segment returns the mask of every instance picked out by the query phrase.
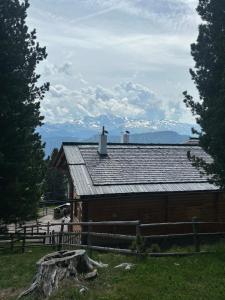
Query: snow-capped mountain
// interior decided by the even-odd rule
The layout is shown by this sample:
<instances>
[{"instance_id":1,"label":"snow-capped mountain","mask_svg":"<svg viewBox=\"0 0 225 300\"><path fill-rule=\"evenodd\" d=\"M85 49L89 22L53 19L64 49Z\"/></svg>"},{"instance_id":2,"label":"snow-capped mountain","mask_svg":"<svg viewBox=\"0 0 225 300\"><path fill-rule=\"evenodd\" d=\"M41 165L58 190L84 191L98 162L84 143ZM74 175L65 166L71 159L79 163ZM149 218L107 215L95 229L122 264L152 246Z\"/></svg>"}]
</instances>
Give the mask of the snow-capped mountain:
<instances>
[{"instance_id":1,"label":"snow-capped mountain","mask_svg":"<svg viewBox=\"0 0 225 300\"><path fill-rule=\"evenodd\" d=\"M41 134L45 135L52 134L59 136L69 136L84 139L93 135L93 133L98 133L103 125L105 126L110 133L115 134L119 133L124 130L127 129L135 133L172 130L180 134L191 134L191 128L196 125L193 124L183 123L172 120L144 120L130 119L117 116L109 115L101 115L97 117L92 117L88 116L78 120L74 120L73 122L65 123L59 123L55 124L51 123L47 123L39 130Z\"/></svg>"},{"instance_id":2,"label":"snow-capped mountain","mask_svg":"<svg viewBox=\"0 0 225 300\"><path fill-rule=\"evenodd\" d=\"M39 129L40 135L41 133L43 139L46 143L46 151L47 155L54 147L59 147L62 141L78 141L93 140L93 136L99 135L103 124L109 133L109 136L119 137L125 129L130 131L132 135L143 133L155 132L156 134L153 136L157 136L157 132L173 131L180 135L191 136L191 128L195 125L193 124L183 123L171 120L158 120L154 121L130 119L111 115L101 115L97 117L92 117L88 116L82 119L78 120L74 120L73 122L52 124L54 123L46 123ZM170 132L171 139L171 143L177 142L177 138L174 141ZM169 137L165 140L169 143ZM141 140L140 135L139 137L139 143ZM163 138L162 143L165 142ZM144 143L144 137L143 140Z\"/></svg>"},{"instance_id":3,"label":"snow-capped mountain","mask_svg":"<svg viewBox=\"0 0 225 300\"><path fill-rule=\"evenodd\" d=\"M116 116L110 116L102 115L98 117L87 117L82 120L78 120L72 123L80 128L87 128L91 130L98 131L104 125L107 129L112 131L114 133L126 129L130 130L134 133L146 132L153 131L157 131L172 130L182 134L191 134L191 127L193 127L193 124L181 123L176 121L170 120L157 120L153 121L147 120L139 120L124 118Z\"/></svg>"}]
</instances>

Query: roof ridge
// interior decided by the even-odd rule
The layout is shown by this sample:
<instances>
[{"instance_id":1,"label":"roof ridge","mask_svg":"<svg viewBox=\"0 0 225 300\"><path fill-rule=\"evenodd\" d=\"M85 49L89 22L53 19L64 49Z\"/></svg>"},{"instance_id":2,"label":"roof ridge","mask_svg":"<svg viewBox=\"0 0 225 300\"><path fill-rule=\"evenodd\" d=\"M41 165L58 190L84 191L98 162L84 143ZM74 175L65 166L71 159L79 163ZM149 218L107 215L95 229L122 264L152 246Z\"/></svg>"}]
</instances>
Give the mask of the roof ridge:
<instances>
[{"instance_id":1,"label":"roof ridge","mask_svg":"<svg viewBox=\"0 0 225 300\"><path fill-rule=\"evenodd\" d=\"M127 144L119 143L109 143L106 145L113 146L121 146L122 149L122 147L137 146L172 146L176 146L193 147L200 147L199 145L195 144L191 144L182 143L178 144L168 143L131 143ZM96 142L62 142L62 145L65 146L98 146L98 143Z\"/></svg>"}]
</instances>

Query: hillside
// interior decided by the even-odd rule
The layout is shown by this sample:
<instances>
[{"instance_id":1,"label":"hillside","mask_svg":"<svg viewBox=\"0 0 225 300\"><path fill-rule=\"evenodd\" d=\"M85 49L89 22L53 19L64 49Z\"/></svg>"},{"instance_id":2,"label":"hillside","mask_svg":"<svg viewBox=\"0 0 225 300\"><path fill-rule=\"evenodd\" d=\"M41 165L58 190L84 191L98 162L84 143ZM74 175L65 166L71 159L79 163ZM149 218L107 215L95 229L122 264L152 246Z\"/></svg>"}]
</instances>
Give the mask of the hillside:
<instances>
[{"instance_id":1,"label":"hillside","mask_svg":"<svg viewBox=\"0 0 225 300\"><path fill-rule=\"evenodd\" d=\"M171 131L159 131L157 132L151 132L135 134L131 134L130 137L130 142L133 143L150 143L169 144L167 143L173 144L177 144L182 143L188 140L189 136L187 135L181 135L175 132ZM100 135L96 134L87 139L83 139L71 136L44 136L43 134L43 140L46 144L46 155L50 155L50 154L54 147L59 148L62 142L98 142L99 136ZM108 140L109 142L114 143L120 143L121 141L121 136L117 135L112 135L114 136L109 135Z\"/></svg>"},{"instance_id":2,"label":"hillside","mask_svg":"<svg viewBox=\"0 0 225 300\"><path fill-rule=\"evenodd\" d=\"M101 126L104 124L109 133L109 142L121 142L121 134L125 129L131 131L130 142L137 143L181 143L187 140L189 135L191 135L191 128L194 124L181 123L171 120L145 121L147 120L127 120L129 119L113 116L106 116L102 115L98 117L89 117L69 123L47 123L37 130L41 135L43 140L46 144L46 155L49 155L54 147L59 148L62 142L78 142L82 141L93 142L98 142L98 136L101 130Z\"/></svg>"},{"instance_id":3,"label":"hillside","mask_svg":"<svg viewBox=\"0 0 225 300\"><path fill-rule=\"evenodd\" d=\"M130 137L130 143L150 143L169 144L177 144L182 143L188 140L189 136L187 135L181 135L173 131L159 131L157 132L151 132L135 134L131 134ZM109 142L116 143L120 143L121 141L121 136L110 136L109 134L109 139L108 137ZM98 142L98 138L99 140L98 134L84 141L87 142Z\"/></svg>"},{"instance_id":4,"label":"hillside","mask_svg":"<svg viewBox=\"0 0 225 300\"><path fill-rule=\"evenodd\" d=\"M180 299L191 300L196 299L213 300L220 300L225 299L224 278L224 266L223 262L225 258L224 245L222 244L215 249L215 253L192 256L188 257L172 257L139 259L122 255L107 254L95 253L93 258L104 263L110 264L108 268L99 269L99 274L95 280L82 282L82 284L88 287L87 293L81 294L73 281L65 282L56 293L51 296L49 300L63 300L67 299L76 300L100 299L111 300L120 300L124 299L135 300L139 299L144 300L167 300ZM0 278L0 299L5 300L16 300L19 293L29 286L35 273L37 260L46 254L55 250L46 248L40 249L34 248L25 254L21 254L18 250L15 254L6 250L1 252L0 259L1 270L2 274ZM130 270L126 270L114 267L124 262L130 262L134 264L134 268ZM28 297L24 299L30 300L34 298Z\"/></svg>"}]
</instances>

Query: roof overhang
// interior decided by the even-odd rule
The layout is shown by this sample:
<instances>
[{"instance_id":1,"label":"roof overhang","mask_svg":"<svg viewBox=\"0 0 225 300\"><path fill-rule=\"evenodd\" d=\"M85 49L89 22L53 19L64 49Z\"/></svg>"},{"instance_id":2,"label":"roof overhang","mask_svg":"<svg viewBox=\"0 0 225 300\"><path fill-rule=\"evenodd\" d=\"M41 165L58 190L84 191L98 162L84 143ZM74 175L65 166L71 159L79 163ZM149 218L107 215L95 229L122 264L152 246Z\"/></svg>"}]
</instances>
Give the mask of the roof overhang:
<instances>
[{"instance_id":1,"label":"roof overhang","mask_svg":"<svg viewBox=\"0 0 225 300\"><path fill-rule=\"evenodd\" d=\"M134 184L115 184L111 185L109 184L99 185L94 184L89 172L85 161L78 146L96 146L96 143L63 143L53 165L57 168L62 168L66 166L70 175L71 180L74 186L76 197L77 199L81 199L106 195L106 196L115 195L138 194L147 193L155 194L162 193L189 193L194 192L198 193L207 192L218 192L219 188L212 184L206 181L196 182L172 182L162 183L164 182L141 184L142 183ZM110 144L113 145L121 145L121 144ZM168 145L171 146L177 146L175 145Z\"/></svg>"}]
</instances>

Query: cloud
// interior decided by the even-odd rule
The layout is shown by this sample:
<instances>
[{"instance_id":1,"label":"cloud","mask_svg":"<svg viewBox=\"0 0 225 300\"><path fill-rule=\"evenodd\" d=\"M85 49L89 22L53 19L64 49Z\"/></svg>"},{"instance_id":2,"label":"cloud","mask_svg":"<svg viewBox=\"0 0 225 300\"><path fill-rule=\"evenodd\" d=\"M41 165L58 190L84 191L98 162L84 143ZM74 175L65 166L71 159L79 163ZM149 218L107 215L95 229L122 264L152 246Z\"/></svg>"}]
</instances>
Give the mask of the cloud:
<instances>
[{"instance_id":1,"label":"cloud","mask_svg":"<svg viewBox=\"0 0 225 300\"><path fill-rule=\"evenodd\" d=\"M62 81L75 81L83 85L87 85L88 83L88 81L84 79L83 75L81 73L75 74L73 68L73 64L70 62L66 62L62 64L58 64L60 65L50 63L47 61L43 67L42 76L48 80L53 81L51 80ZM54 87L53 85L53 89L56 87L57 90L60 86L61 85L57 85Z\"/></svg>"},{"instance_id":2,"label":"cloud","mask_svg":"<svg viewBox=\"0 0 225 300\"><path fill-rule=\"evenodd\" d=\"M80 73L76 75L75 74L74 79L77 79L80 83L84 85L88 85L88 81L84 79L82 74Z\"/></svg>"},{"instance_id":3,"label":"cloud","mask_svg":"<svg viewBox=\"0 0 225 300\"><path fill-rule=\"evenodd\" d=\"M66 62L60 65L50 64L52 63L47 62L45 65L43 73L44 76L46 76L60 74L69 76L73 76L72 63L70 62Z\"/></svg>"},{"instance_id":4,"label":"cloud","mask_svg":"<svg viewBox=\"0 0 225 300\"><path fill-rule=\"evenodd\" d=\"M86 3L86 6L95 9L95 13L86 16L87 20L98 16L98 13L106 14L112 11L116 11L136 18L145 19L151 21L153 26L157 28L159 24L168 30L174 28L178 29L180 26L180 29L184 28L189 29L190 25L192 27L197 19L193 12L194 9L197 5L197 0L147 0L149 1L143 0L87 0L83 2Z\"/></svg>"},{"instance_id":5,"label":"cloud","mask_svg":"<svg viewBox=\"0 0 225 300\"><path fill-rule=\"evenodd\" d=\"M98 17L109 13L119 8L119 5L112 5L111 7L109 6L108 8L97 11L93 13L88 14L82 17L80 17L76 19L71 21L72 25L73 24L81 23L81 22L89 20L93 18L97 18Z\"/></svg>"},{"instance_id":6,"label":"cloud","mask_svg":"<svg viewBox=\"0 0 225 300\"><path fill-rule=\"evenodd\" d=\"M61 73L65 74L66 75L71 76L73 74L71 69L72 65L72 63L68 62L67 62L61 66L58 67L58 72Z\"/></svg>"},{"instance_id":7,"label":"cloud","mask_svg":"<svg viewBox=\"0 0 225 300\"><path fill-rule=\"evenodd\" d=\"M135 118L158 119L164 118L177 119L186 118L182 104L182 91L188 89L192 95L194 90L188 71L193 62L190 53L190 43L194 42L197 34L198 17L195 11L198 1L192 0L56 0L52 6L52 0L32 0L31 7L29 11L29 26L36 27L41 45L47 45L48 59L41 72L42 80L51 82L51 89L49 94L43 102L42 110L48 121L66 121L80 118L85 115L92 116L103 114L113 114ZM119 81L124 83L116 85Z\"/></svg>"},{"instance_id":8,"label":"cloud","mask_svg":"<svg viewBox=\"0 0 225 300\"><path fill-rule=\"evenodd\" d=\"M68 90L65 86L61 85L57 85L53 86L50 86L50 95L54 98L60 98L69 96L70 94Z\"/></svg>"},{"instance_id":9,"label":"cloud","mask_svg":"<svg viewBox=\"0 0 225 300\"><path fill-rule=\"evenodd\" d=\"M178 116L181 109L179 105L174 105L170 102L163 102L155 93L145 86L131 82L125 82L115 86L111 89L107 89L101 86L91 87L91 86L77 90L69 89L62 85L57 85L51 86L49 94L43 102L42 105L42 112L45 116L47 122L69 122L81 119L87 116L92 117L96 117L102 115L113 115L121 117L125 117L134 119L157 120Z\"/></svg>"}]
</instances>

